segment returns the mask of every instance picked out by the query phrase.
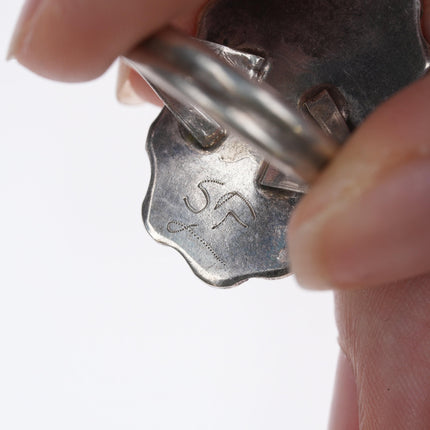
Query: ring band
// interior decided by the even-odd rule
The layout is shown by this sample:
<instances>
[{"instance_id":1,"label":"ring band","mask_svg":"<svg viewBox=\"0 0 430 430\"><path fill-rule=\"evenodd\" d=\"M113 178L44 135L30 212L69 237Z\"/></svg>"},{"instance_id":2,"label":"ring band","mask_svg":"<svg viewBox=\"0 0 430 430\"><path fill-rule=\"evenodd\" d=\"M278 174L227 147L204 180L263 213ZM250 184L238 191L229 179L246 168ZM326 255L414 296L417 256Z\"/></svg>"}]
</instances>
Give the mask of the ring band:
<instances>
[{"instance_id":1,"label":"ring band","mask_svg":"<svg viewBox=\"0 0 430 430\"><path fill-rule=\"evenodd\" d=\"M288 106L274 89L263 83L257 84L218 57L200 41L185 35L171 28L166 28L142 43L123 58L125 62L147 80L178 100L196 106L223 126L244 138L263 154L265 159L274 165L282 172L290 172L291 168L309 184L313 182L321 170L332 158L340 145L326 135L315 125L303 116L293 107Z\"/></svg>"}]
</instances>

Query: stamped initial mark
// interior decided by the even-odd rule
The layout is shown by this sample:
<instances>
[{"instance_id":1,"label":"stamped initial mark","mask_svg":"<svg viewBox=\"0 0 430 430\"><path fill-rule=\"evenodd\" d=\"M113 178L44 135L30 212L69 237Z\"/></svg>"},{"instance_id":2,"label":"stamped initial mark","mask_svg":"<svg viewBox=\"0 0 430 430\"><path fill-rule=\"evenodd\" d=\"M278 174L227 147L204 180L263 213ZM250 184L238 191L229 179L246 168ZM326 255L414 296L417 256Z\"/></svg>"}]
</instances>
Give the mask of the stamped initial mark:
<instances>
[{"instance_id":1,"label":"stamped initial mark","mask_svg":"<svg viewBox=\"0 0 430 430\"><path fill-rule=\"evenodd\" d=\"M210 195L205 185L206 184L216 184L222 186L226 185L224 183L218 180L214 179L206 179L208 180L201 181L197 186L203 194L205 201L204 206L200 209L196 209L190 202L190 200L188 196L183 199L186 206L190 211L196 214L198 214L202 212L206 209L207 209L211 202Z\"/></svg>"},{"instance_id":2,"label":"stamped initial mark","mask_svg":"<svg viewBox=\"0 0 430 430\"><path fill-rule=\"evenodd\" d=\"M223 195L217 202L214 208L216 210L222 207L231 200L235 198L239 199L239 201L243 202L249 210L253 219L256 220L256 213L253 207L249 201L240 193L235 191L236 192L229 192ZM237 214L234 210L229 210L223 219L217 224L212 227L212 229L216 229L220 227L229 217L233 218L238 224L245 228L249 227Z\"/></svg>"},{"instance_id":3,"label":"stamped initial mark","mask_svg":"<svg viewBox=\"0 0 430 430\"><path fill-rule=\"evenodd\" d=\"M221 195L216 202L213 207L214 212L227 207L228 211L221 220L211 227L211 230L216 230L221 228L230 220L234 221L240 228L249 229L249 221L247 222L238 214L236 210L228 208L228 204L235 202L235 206L240 205L237 209L244 208L249 214L248 219L256 220L257 216L256 212L252 204L238 191L228 191ZM208 186L215 185L214 189L221 189L226 186L223 181L216 179L205 179L198 184L197 187L202 197L197 196L192 199L187 195L183 200L186 208L195 215L210 210L212 199ZM190 224L186 224L180 221L172 220L167 225L167 231L172 234L186 233L198 242L208 250L215 260L225 266L225 262L215 251L211 244L195 232L195 228L199 226L197 223ZM243 217L244 210L239 210Z\"/></svg>"},{"instance_id":4,"label":"stamped initial mark","mask_svg":"<svg viewBox=\"0 0 430 430\"><path fill-rule=\"evenodd\" d=\"M208 209L211 203L211 196L207 188L207 184L215 184L221 187L225 186L225 183L216 179L207 179L200 182L197 187L202 193L204 200L203 205L199 208L192 204L188 196L184 198L184 201L186 208L195 214L198 214ZM238 191L232 191L224 194L218 199L213 209L215 211L216 211L223 207L229 202L233 200L237 200L247 208L253 220L257 218L256 213L251 203ZM235 210L230 209L220 222L211 227L214 229L218 229L230 218L242 227L247 229L249 226L246 222L242 220Z\"/></svg>"}]
</instances>

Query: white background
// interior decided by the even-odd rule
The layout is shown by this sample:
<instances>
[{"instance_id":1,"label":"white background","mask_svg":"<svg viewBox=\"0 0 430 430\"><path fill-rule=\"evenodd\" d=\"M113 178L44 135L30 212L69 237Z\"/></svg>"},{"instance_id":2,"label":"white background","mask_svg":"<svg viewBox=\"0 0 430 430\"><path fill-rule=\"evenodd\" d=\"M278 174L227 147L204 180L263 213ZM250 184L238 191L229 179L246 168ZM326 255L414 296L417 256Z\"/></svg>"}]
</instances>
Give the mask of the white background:
<instances>
[{"instance_id":1,"label":"white background","mask_svg":"<svg viewBox=\"0 0 430 430\"><path fill-rule=\"evenodd\" d=\"M216 290L196 279L179 254L154 242L145 231L139 214L151 171L144 147L147 129L159 110L150 106L132 108L119 105L114 98L115 67L98 81L76 85L54 83L33 75L14 62L0 64L0 430L185 429L189 430L326 429L337 351L331 294L301 291L292 278L276 281L254 280L232 290ZM6 57L7 45L22 2L3 0L0 15L0 54Z\"/></svg>"}]
</instances>

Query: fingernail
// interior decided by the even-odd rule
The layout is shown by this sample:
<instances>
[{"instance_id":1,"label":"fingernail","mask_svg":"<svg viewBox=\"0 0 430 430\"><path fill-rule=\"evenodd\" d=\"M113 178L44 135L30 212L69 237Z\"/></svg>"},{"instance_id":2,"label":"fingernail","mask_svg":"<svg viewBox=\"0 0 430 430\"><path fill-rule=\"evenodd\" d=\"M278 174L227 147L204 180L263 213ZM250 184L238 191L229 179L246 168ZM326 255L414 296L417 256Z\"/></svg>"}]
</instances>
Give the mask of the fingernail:
<instances>
[{"instance_id":1,"label":"fingernail","mask_svg":"<svg viewBox=\"0 0 430 430\"><path fill-rule=\"evenodd\" d=\"M130 81L130 77L131 69L120 61L117 82L117 87L116 94L118 101L124 104L129 105L136 105L142 103L142 99L137 95L132 86Z\"/></svg>"},{"instance_id":2,"label":"fingernail","mask_svg":"<svg viewBox=\"0 0 430 430\"><path fill-rule=\"evenodd\" d=\"M351 363L341 350L339 356L337 368L335 384L328 430L359 430L358 400L356 383Z\"/></svg>"},{"instance_id":3,"label":"fingernail","mask_svg":"<svg viewBox=\"0 0 430 430\"><path fill-rule=\"evenodd\" d=\"M430 239L430 159L421 159L402 166L395 167L378 180L377 184L367 188L350 199L336 203L323 210L315 219L305 220L302 225L296 225L290 237L292 266L297 275L298 280L303 286L311 288L371 286L419 275L429 270Z\"/></svg>"},{"instance_id":4,"label":"fingernail","mask_svg":"<svg viewBox=\"0 0 430 430\"><path fill-rule=\"evenodd\" d=\"M34 17L36 16L36 12L43 1L44 0L27 0L23 7L21 12L12 37L9 47L6 59L10 60L16 57L20 51L24 48L28 41L31 36L31 29L34 23Z\"/></svg>"}]
</instances>

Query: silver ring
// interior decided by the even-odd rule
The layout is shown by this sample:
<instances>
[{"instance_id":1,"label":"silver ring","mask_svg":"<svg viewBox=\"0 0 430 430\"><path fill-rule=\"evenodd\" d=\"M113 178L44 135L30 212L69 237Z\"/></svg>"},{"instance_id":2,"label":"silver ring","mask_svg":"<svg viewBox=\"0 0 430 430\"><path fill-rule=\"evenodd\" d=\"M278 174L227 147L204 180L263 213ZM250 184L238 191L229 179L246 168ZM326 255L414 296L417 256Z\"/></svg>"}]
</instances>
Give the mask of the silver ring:
<instances>
[{"instance_id":1,"label":"silver ring","mask_svg":"<svg viewBox=\"0 0 430 430\"><path fill-rule=\"evenodd\" d=\"M262 83L257 84L230 66L212 52L200 41L185 35L171 28L166 28L144 42L123 58L126 63L133 68L143 77L176 99L196 106L223 126L246 139L260 151L267 161L271 162L282 172L290 172L291 168L308 183L312 183L320 171L332 158L340 145L327 136L310 121L300 115L294 107L287 106L280 96L270 87Z\"/></svg>"}]
</instances>

